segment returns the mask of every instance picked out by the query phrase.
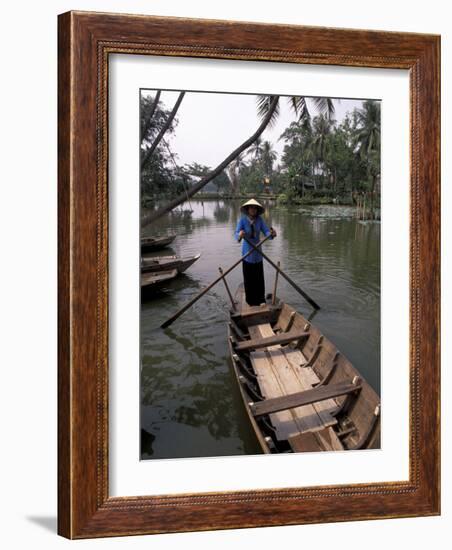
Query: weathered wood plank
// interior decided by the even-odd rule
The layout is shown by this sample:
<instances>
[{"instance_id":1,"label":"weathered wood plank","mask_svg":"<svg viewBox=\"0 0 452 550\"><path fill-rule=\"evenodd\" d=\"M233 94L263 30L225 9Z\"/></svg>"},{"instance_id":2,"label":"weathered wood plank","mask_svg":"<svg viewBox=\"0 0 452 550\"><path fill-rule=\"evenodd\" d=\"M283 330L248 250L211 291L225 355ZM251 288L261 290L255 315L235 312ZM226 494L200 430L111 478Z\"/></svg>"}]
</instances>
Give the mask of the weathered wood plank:
<instances>
[{"instance_id":1,"label":"weathered wood plank","mask_svg":"<svg viewBox=\"0 0 452 550\"><path fill-rule=\"evenodd\" d=\"M262 402L256 403L250 406L254 416L259 416L314 403L328 399L350 394L359 390L362 386L353 384L334 384L308 390L266 400Z\"/></svg>"},{"instance_id":2,"label":"weathered wood plank","mask_svg":"<svg viewBox=\"0 0 452 550\"><path fill-rule=\"evenodd\" d=\"M313 432L308 432L290 437L289 442L294 452L311 452L344 450L344 447L335 433L330 427L325 429Z\"/></svg>"},{"instance_id":3,"label":"weathered wood plank","mask_svg":"<svg viewBox=\"0 0 452 550\"><path fill-rule=\"evenodd\" d=\"M315 452L323 451L327 450L323 448L319 439L315 437L315 432L307 432L305 433L296 435L289 437L289 443L294 453L295 452Z\"/></svg>"},{"instance_id":4,"label":"weathered wood plank","mask_svg":"<svg viewBox=\"0 0 452 550\"><path fill-rule=\"evenodd\" d=\"M265 323L272 323L276 318L278 313L278 309L271 306L270 307L260 306L248 306L248 309L239 311L241 310L238 307L238 311L232 314L231 318L240 323L247 325L247 326Z\"/></svg>"},{"instance_id":5,"label":"weathered wood plank","mask_svg":"<svg viewBox=\"0 0 452 550\"><path fill-rule=\"evenodd\" d=\"M267 368L271 369L280 389L278 393L267 397L269 398L281 396L309 389L313 389L311 385L302 383L304 382L294 374L292 367L285 356L280 345L269 346L266 352L270 362ZM288 437L297 433L313 430L317 430L326 426L334 425L338 422L331 414L325 415L321 418L318 414L316 408L312 405L307 405L289 410L298 431L293 431L294 425L288 422L282 425L280 421L277 430L278 437L282 439L287 439ZM274 335L272 327L267 323L249 328L251 338L255 339L262 338L268 338Z\"/></svg>"},{"instance_id":6,"label":"weathered wood plank","mask_svg":"<svg viewBox=\"0 0 452 550\"><path fill-rule=\"evenodd\" d=\"M288 394L292 393L298 389L302 391L306 389L300 386L299 380L294 375L286 359L282 353L281 349L273 349L267 351L270 357L276 377L277 377L283 390L282 398ZM301 431L304 432L322 427L323 423L314 407L310 404L301 405L297 408L292 408L291 411ZM332 424L336 420L330 417Z\"/></svg>"},{"instance_id":7,"label":"weathered wood plank","mask_svg":"<svg viewBox=\"0 0 452 550\"><path fill-rule=\"evenodd\" d=\"M301 366L306 364L306 360L301 351L294 349L284 349L284 353L295 373L302 383L302 385L309 389L318 384L320 380L311 366ZM323 422L325 426L331 425L336 423L335 419L332 423L332 412L337 409L337 403L332 399L330 399L313 404L313 405Z\"/></svg>"},{"instance_id":8,"label":"weathered wood plank","mask_svg":"<svg viewBox=\"0 0 452 550\"><path fill-rule=\"evenodd\" d=\"M280 346L274 346L268 350L278 373L285 381L284 385L286 389L285 394L293 393L298 390L301 391L312 389L312 386L318 383L319 379L311 367L306 367L300 368L298 364L307 362L300 350L284 348L283 350ZM331 399L330 400L303 407L296 411L297 414L305 419L306 429L318 429L320 425L327 426L331 426L337 423L336 418L332 416L332 412L338 408L336 402ZM252 338L261 337L268 337L273 334L273 330L270 325L266 324L259 326L253 334ZM285 358L280 358L281 352ZM315 413L320 417L318 419Z\"/></svg>"},{"instance_id":9,"label":"weathered wood plank","mask_svg":"<svg viewBox=\"0 0 452 550\"><path fill-rule=\"evenodd\" d=\"M319 438L322 444L327 450L331 450L336 451L345 450L339 438L334 430L330 428L327 429L316 432L316 436Z\"/></svg>"},{"instance_id":10,"label":"weathered wood plank","mask_svg":"<svg viewBox=\"0 0 452 550\"><path fill-rule=\"evenodd\" d=\"M254 349L260 349L265 348L271 346L288 344L289 343L307 336L307 333L299 331L291 331L284 334L271 336L269 337L257 339L252 339L248 341L237 344L236 349L238 351L246 351Z\"/></svg>"},{"instance_id":11,"label":"weathered wood plank","mask_svg":"<svg viewBox=\"0 0 452 550\"><path fill-rule=\"evenodd\" d=\"M255 351L250 354L251 362L254 370L258 376L258 382L262 395L266 398L271 398L277 396L283 395L284 390L281 386L279 381L275 374L267 354L265 351ZM276 437L280 440L286 439L289 434L295 434L300 432L300 428L296 422L291 411L288 410L270 415L270 420L276 431Z\"/></svg>"},{"instance_id":12,"label":"weathered wood plank","mask_svg":"<svg viewBox=\"0 0 452 550\"><path fill-rule=\"evenodd\" d=\"M231 317L237 317L245 319L264 313L270 313L271 309L268 305L256 306L249 306L245 309L243 309L243 304L240 310L235 313Z\"/></svg>"}]
</instances>

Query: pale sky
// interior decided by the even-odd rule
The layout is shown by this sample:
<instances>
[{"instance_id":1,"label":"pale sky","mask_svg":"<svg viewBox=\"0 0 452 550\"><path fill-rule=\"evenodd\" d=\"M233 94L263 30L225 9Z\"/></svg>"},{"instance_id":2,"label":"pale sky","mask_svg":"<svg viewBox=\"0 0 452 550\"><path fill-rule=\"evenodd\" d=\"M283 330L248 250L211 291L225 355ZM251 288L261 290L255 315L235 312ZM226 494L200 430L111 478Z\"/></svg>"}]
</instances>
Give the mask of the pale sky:
<instances>
[{"instance_id":1,"label":"pale sky","mask_svg":"<svg viewBox=\"0 0 452 550\"><path fill-rule=\"evenodd\" d=\"M177 163L180 167L185 164L195 162L214 168L258 128L260 120L257 114L256 95L197 92L186 92L177 114L179 122L173 137L168 140L172 151L177 154ZM296 118L285 97L281 97L280 106L280 115L275 126L264 131L262 138L271 142L279 156L283 151L284 141L278 139L283 132ZM362 100L341 99L335 101L335 119L339 122L344 118L346 113L362 105ZM164 103L166 109L171 110L180 92L172 91L162 91L160 101ZM142 94L155 96L155 91L142 90ZM315 116L316 112L311 102L309 105L311 115Z\"/></svg>"}]
</instances>

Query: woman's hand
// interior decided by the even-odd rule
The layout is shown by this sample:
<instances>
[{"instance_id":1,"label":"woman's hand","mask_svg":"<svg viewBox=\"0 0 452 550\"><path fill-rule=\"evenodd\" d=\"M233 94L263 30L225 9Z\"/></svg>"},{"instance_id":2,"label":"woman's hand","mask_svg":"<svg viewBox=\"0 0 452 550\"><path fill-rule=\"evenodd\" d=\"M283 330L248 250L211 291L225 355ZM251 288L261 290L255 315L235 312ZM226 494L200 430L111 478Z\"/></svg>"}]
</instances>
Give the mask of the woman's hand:
<instances>
[{"instance_id":1,"label":"woman's hand","mask_svg":"<svg viewBox=\"0 0 452 550\"><path fill-rule=\"evenodd\" d=\"M270 233L273 239L274 238L278 235L277 234L276 231L272 228L270 228Z\"/></svg>"},{"instance_id":2,"label":"woman's hand","mask_svg":"<svg viewBox=\"0 0 452 550\"><path fill-rule=\"evenodd\" d=\"M242 239L245 235L246 234L244 230L240 230L238 237L239 242L241 239L242 241Z\"/></svg>"}]
</instances>

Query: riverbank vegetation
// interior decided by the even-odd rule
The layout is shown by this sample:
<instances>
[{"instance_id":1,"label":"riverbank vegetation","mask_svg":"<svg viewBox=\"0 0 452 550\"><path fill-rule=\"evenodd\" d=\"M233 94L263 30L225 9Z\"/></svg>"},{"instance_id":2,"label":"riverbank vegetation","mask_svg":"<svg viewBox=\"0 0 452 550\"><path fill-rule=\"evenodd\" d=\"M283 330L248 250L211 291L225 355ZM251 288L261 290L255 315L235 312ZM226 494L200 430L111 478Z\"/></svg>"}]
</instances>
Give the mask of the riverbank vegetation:
<instances>
[{"instance_id":1,"label":"riverbank vegetation","mask_svg":"<svg viewBox=\"0 0 452 550\"><path fill-rule=\"evenodd\" d=\"M176 152L171 149L170 138L177 130L178 121L177 112L184 96L182 91L173 106L164 105L158 92L153 96L141 96L141 189L142 205L150 210L142 220L143 224L149 223L180 205L194 195L198 198L218 197L235 198L254 196L272 198L280 205L315 204L355 204L358 218L375 219L379 217L380 189L380 102L371 100L364 101L361 108L355 108L338 123L334 118L334 100L327 98L313 98L293 97L288 99L293 110L294 120L283 132L279 138L284 144L283 151L279 157L272 143L261 136L278 116L281 98L277 96L257 96L257 105L260 122L255 132L214 168L194 162L180 166ZM166 202L165 207L155 207L163 198Z\"/></svg>"}]
</instances>

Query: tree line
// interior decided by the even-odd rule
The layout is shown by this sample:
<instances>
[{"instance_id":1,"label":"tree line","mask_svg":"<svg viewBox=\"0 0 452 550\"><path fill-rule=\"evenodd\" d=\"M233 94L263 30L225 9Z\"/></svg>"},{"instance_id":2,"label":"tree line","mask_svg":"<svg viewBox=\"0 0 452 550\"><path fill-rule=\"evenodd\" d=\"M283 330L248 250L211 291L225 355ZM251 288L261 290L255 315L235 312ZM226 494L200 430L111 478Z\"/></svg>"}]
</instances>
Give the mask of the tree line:
<instances>
[{"instance_id":1,"label":"tree line","mask_svg":"<svg viewBox=\"0 0 452 550\"><path fill-rule=\"evenodd\" d=\"M170 148L169 137L176 132L178 123L177 112L183 100L184 92L180 93L172 109L165 108L158 91L154 96L141 96L141 194L143 206L152 208L157 201L165 200L166 204L145 214L141 224L150 223L182 203L201 190L213 191L230 196L270 193L279 197L280 202L293 203L314 200L367 203L367 217L374 218L379 199L380 157L380 103L372 100L364 101L361 108L356 108L339 123L334 120L334 101L330 98L315 98L293 97L287 98L294 114L294 120L279 137L285 144L279 163L272 143L262 138L263 131L273 124L279 115L281 97L277 96L257 96L257 109L260 119L259 126L249 138L239 145L215 168L194 162L180 166L176 155Z\"/></svg>"}]
</instances>

